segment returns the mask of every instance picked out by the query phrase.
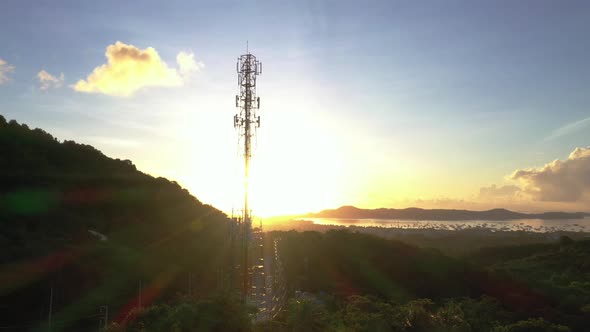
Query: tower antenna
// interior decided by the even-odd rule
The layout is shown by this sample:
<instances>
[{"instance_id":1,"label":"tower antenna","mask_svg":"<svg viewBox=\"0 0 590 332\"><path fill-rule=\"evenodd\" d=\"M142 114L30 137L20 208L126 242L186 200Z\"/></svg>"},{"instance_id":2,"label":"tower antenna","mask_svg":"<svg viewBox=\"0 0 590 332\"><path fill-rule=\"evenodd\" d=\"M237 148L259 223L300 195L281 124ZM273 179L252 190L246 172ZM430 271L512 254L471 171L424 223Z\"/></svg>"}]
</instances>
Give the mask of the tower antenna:
<instances>
[{"instance_id":1,"label":"tower antenna","mask_svg":"<svg viewBox=\"0 0 590 332\"><path fill-rule=\"evenodd\" d=\"M262 64L257 60L255 56L249 53L248 44L247 40L247 53L238 57L236 67L238 75L239 96L238 94L235 101L238 112L234 117L234 126L237 130L243 145L244 169L244 204L243 213L241 219L240 236L242 256L242 287L244 298L248 295L251 287L250 274L251 265L248 257L249 243L251 237L252 227L252 217L249 205L249 174L250 162L252 155L252 139L256 133L255 128L260 127L260 117L256 115L256 111L260 106L260 98L256 96L256 77L262 73Z\"/></svg>"}]
</instances>

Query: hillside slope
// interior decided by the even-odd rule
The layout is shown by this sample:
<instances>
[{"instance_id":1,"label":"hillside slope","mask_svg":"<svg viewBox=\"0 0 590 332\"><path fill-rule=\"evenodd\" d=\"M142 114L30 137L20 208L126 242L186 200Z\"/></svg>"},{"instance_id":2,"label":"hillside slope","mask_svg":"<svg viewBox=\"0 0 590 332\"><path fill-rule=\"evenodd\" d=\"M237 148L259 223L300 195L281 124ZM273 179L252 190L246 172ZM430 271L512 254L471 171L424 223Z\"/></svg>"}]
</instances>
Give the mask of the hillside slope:
<instances>
[{"instance_id":1,"label":"hillside slope","mask_svg":"<svg viewBox=\"0 0 590 332\"><path fill-rule=\"evenodd\" d=\"M154 299L168 297L180 291L186 292L190 277L192 293L204 296L218 287L229 256L227 241L230 225L226 216L213 207L203 204L174 182L141 173L129 160L111 159L92 147L69 141L60 142L42 130L29 128L14 121L8 122L0 115L0 259L0 294L4 307L0 308L0 321L22 332L24 321L30 329L42 326L47 320L49 299L53 291L53 331L85 325L96 326L98 318L80 322L76 318L97 314L100 305L109 305L112 318L122 317L139 302L138 295L141 287L143 306Z\"/></svg>"}]
</instances>

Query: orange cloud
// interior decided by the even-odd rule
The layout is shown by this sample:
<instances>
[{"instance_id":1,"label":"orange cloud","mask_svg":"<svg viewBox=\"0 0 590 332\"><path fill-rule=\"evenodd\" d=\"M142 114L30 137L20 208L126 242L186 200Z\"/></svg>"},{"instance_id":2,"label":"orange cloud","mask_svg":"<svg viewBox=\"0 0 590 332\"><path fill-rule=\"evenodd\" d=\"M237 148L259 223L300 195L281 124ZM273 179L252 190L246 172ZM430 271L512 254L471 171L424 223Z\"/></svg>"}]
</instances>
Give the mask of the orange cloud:
<instances>
[{"instance_id":1,"label":"orange cloud","mask_svg":"<svg viewBox=\"0 0 590 332\"><path fill-rule=\"evenodd\" d=\"M518 170L511 175L511 179L520 181L524 185L525 191L529 194L536 200L543 201L570 202L583 201L590 198L590 147L583 148L577 147L569 156L565 161L557 160L547 164L540 168L534 168Z\"/></svg>"},{"instance_id":2,"label":"orange cloud","mask_svg":"<svg viewBox=\"0 0 590 332\"><path fill-rule=\"evenodd\" d=\"M492 186L486 187L481 187L479 193L479 198L484 200L508 198L514 198L520 193L521 189L517 186L513 185L508 185L498 186L495 184L490 185Z\"/></svg>"},{"instance_id":3,"label":"orange cloud","mask_svg":"<svg viewBox=\"0 0 590 332\"><path fill-rule=\"evenodd\" d=\"M118 41L114 44L108 46L106 51L107 63L95 68L91 74L84 80L79 80L73 87L77 92L94 93L101 93L114 96L130 96L139 90L146 87L169 87L180 86L184 84L184 75L197 70L203 66L194 62L194 55L182 52L177 57L181 69L170 68L160 57L156 50L152 46L142 50L134 46Z\"/></svg>"}]
</instances>

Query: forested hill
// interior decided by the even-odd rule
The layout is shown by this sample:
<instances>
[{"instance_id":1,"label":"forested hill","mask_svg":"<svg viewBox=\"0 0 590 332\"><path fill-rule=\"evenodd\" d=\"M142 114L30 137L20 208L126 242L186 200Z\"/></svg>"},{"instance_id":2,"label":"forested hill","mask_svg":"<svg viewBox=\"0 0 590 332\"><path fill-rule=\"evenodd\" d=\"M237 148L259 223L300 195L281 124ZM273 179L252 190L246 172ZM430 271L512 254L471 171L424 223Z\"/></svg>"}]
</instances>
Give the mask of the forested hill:
<instances>
[{"instance_id":1,"label":"forested hill","mask_svg":"<svg viewBox=\"0 0 590 332\"><path fill-rule=\"evenodd\" d=\"M582 212L571 213L563 212L550 212L530 214L517 212L499 208L485 211L476 211L449 209L426 209L416 208L394 209L389 208L369 209L362 209L351 206L343 206L336 209L323 210L321 212L308 214L307 217L326 218L347 218L392 219L415 220L505 220L528 219L580 219L590 215L590 214Z\"/></svg>"},{"instance_id":2,"label":"forested hill","mask_svg":"<svg viewBox=\"0 0 590 332\"><path fill-rule=\"evenodd\" d=\"M101 304L111 304L111 317L123 316L137 301L139 283L145 288L144 303L186 290L191 279L199 281L191 284L192 292L208 293L215 289L223 278L219 278L229 256L226 246L230 225L226 216L218 210L202 203L174 182L141 173L130 161L109 158L93 147L69 141L60 142L45 131L28 127L0 116L0 265L0 297L12 304L0 311L0 320L7 325L33 321L47 318L47 301L53 288L53 320L65 324L85 324L73 321L72 317L84 317L96 312Z\"/></svg>"}]
</instances>

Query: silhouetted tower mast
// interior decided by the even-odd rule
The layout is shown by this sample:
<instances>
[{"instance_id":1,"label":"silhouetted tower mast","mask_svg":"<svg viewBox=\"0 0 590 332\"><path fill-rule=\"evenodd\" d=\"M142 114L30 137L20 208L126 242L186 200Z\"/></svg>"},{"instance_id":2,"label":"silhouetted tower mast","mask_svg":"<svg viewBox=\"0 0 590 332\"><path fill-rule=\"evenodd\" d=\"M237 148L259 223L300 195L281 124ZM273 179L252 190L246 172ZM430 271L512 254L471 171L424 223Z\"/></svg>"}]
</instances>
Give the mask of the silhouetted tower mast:
<instances>
[{"instance_id":1,"label":"silhouetted tower mast","mask_svg":"<svg viewBox=\"0 0 590 332\"><path fill-rule=\"evenodd\" d=\"M248 246L249 235L252 221L248 195L250 158L252 157L252 139L256 133L256 128L260 127L260 117L256 115L256 111L260 106L260 98L256 96L256 77L262 73L262 65L247 49L247 53L238 57L236 67L238 75L238 84L240 92L236 97L236 107L239 109L238 114L234 115L234 126L238 131L243 143L243 151L245 171L244 176L244 207L243 211L241 232L243 256L243 288L244 294L247 294L249 287L249 275Z\"/></svg>"}]
</instances>

